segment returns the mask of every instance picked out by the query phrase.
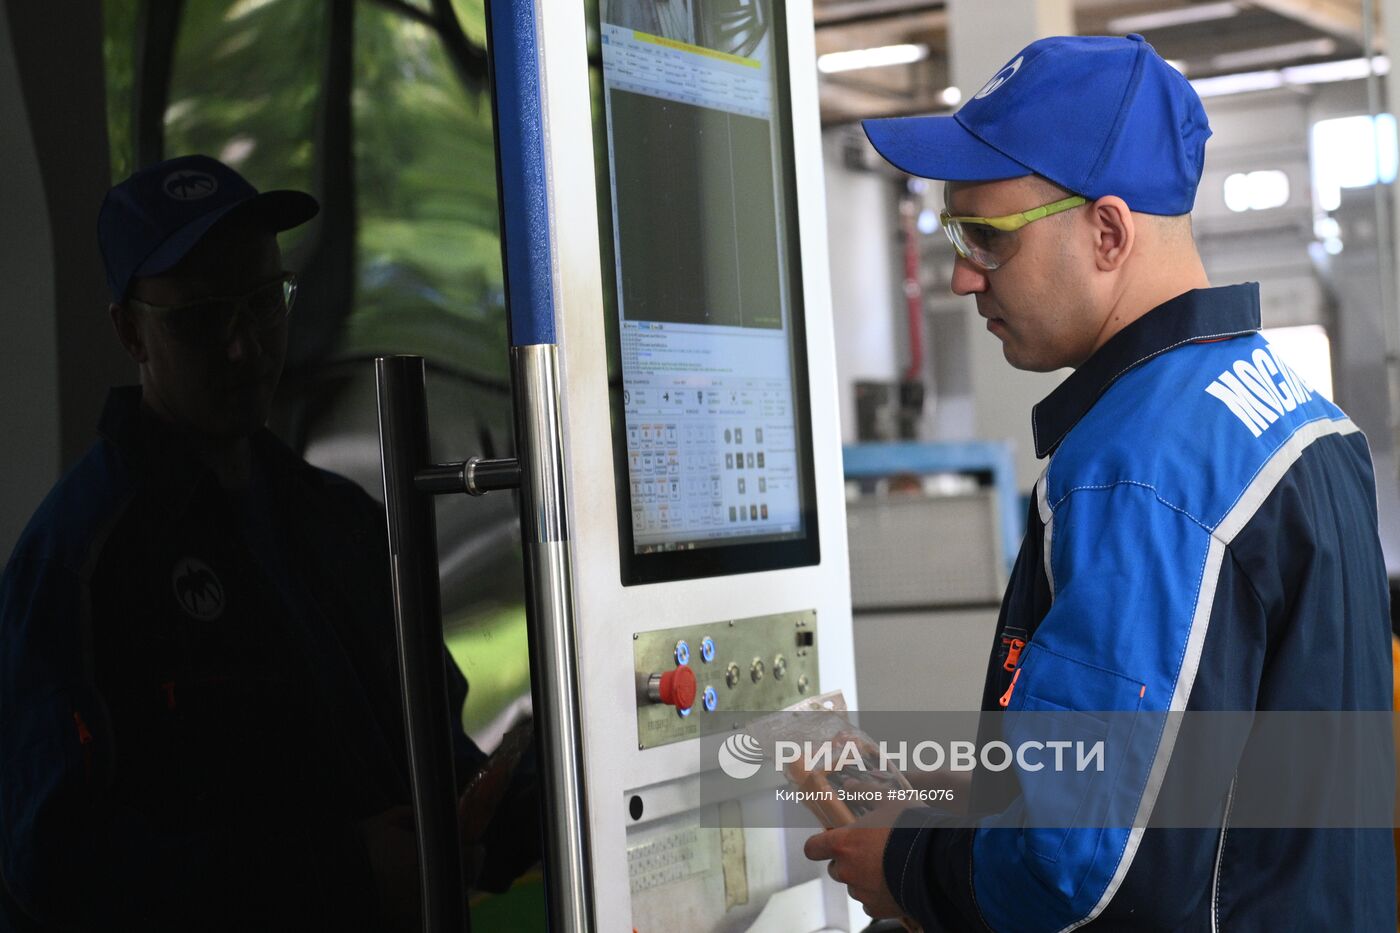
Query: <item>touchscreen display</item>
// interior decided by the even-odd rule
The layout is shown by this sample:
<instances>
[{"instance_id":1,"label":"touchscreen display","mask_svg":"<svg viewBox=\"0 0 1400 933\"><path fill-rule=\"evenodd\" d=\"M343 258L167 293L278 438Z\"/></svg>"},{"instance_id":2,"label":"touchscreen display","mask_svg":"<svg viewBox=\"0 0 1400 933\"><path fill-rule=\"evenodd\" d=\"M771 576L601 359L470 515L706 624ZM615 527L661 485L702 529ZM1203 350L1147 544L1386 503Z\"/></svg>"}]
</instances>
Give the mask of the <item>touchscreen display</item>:
<instances>
[{"instance_id":1,"label":"touchscreen display","mask_svg":"<svg viewBox=\"0 0 1400 933\"><path fill-rule=\"evenodd\" d=\"M601 0L598 27L607 178L605 274L613 277L609 313L621 391L614 410L614 430L620 433L619 489L628 506L620 518L632 556L814 539L809 438L790 129L785 112L786 64L780 29L770 0ZM748 569L712 556L686 571L684 562L672 562L676 577ZM781 566L812 558L809 548L772 551Z\"/></svg>"}]
</instances>

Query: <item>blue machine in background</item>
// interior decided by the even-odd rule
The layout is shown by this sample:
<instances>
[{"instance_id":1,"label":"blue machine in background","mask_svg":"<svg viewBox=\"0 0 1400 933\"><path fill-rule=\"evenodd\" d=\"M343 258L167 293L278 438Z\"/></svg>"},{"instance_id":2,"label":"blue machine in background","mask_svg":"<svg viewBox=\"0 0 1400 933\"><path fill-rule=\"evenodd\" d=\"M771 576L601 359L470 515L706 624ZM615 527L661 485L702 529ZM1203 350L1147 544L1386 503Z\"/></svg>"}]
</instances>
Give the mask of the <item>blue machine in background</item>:
<instances>
[{"instance_id":1,"label":"blue machine in background","mask_svg":"<svg viewBox=\"0 0 1400 933\"><path fill-rule=\"evenodd\" d=\"M917 442L894 441L852 444L843 447L844 469L847 480L876 480L904 475L920 477L946 473L987 476L995 492L1002 549L1007 573L1011 570L1024 530L1025 507L1015 485L1015 469L1010 445L1006 442L989 441L971 442Z\"/></svg>"}]
</instances>

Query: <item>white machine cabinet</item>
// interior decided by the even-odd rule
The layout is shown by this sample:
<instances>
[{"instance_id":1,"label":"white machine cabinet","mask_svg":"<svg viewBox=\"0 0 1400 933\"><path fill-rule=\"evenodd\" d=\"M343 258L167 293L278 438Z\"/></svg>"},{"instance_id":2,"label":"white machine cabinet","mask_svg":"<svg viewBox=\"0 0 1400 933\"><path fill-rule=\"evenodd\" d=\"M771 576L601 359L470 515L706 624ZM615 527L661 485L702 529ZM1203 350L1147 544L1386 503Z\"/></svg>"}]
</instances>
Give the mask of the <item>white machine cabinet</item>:
<instances>
[{"instance_id":1,"label":"white machine cabinet","mask_svg":"<svg viewBox=\"0 0 1400 933\"><path fill-rule=\"evenodd\" d=\"M848 565L810 4L777 0L612 0L541 0L535 5L553 285L583 775L587 872L597 929L612 933L739 930L812 931L850 928L846 892L800 852L807 831L741 825L750 798L718 803L738 825L720 830L698 810L701 761L698 733L723 728L728 711L778 709L817 691L840 689L855 703ZM686 713L666 703L652 675L673 674L683 664L695 677L695 700Z\"/></svg>"}]
</instances>

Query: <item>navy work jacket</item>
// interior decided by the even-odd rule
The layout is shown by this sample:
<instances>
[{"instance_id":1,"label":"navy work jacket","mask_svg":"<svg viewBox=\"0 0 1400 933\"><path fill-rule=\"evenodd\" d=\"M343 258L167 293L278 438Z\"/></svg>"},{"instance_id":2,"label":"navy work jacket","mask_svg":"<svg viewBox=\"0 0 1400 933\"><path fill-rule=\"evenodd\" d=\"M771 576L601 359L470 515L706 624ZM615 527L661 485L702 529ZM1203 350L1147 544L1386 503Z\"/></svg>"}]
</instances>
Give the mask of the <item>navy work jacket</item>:
<instances>
[{"instance_id":1,"label":"navy work jacket","mask_svg":"<svg viewBox=\"0 0 1400 933\"><path fill-rule=\"evenodd\" d=\"M139 388L113 389L100 422L100 439L50 493L26 528L0 580L0 859L8 924L14 929L251 930L374 929L376 905L367 854L354 823L410 800L383 515L379 506L354 483L308 464L263 429L252 438L255 480L247 491L224 490L170 429L141 407ZM465 782L483 759L458 725L455 733L457 774ZM447 663L452 707L461 710L467 683L451 660Z\"/></svg>"},{"instance_id":2,"label":"navy work jacket","mask_svg":"<svg viewBox=\"0 0 1400 933\"><path fill-rule=\"evenodd\" d=\"M1035 453L1049 462L1035 487L1028 528L1003 602L983 699L984 710L1148 712L1245 710L1390 710L1392 700L1387 577L1379 542L1373 469L1365 438L1341 410L1313 390L1260 336L1257 284L1190 291L1156 308L1118 333L1034 409ZM1146 734L1153 745L1118 778L1142 828L1038 827L1023 792L1013 805L960 829L931 808L902 815L883 855L886 879L897 901L930 932L951 931L1183 930L1382 930L1395 928L1394 848L1389 829L1230 829L1233 762L1219 762L1213 773L1172 774L1173 732L1164 728ZM1148 827L1164 775L1195 785L1209 780L1220 818L1212 830ZM1386 733L1369 766L1341 778L1390 787L1394 756Z\"/></svg>"}]
</instances>

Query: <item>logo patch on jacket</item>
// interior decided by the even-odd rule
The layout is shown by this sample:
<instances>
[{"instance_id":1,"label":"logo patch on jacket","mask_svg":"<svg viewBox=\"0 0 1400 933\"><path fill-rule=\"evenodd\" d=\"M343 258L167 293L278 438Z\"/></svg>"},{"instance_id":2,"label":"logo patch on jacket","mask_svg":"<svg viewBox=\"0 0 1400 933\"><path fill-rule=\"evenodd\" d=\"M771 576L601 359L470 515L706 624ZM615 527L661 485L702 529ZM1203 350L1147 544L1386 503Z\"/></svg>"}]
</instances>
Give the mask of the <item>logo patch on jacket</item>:
<instances>
[{"instance_id":1,"label":"logo patch on jacket","mask_svg":"<svg viewBox=\"0 0 1400 933\"><path fill-rule=\"evenodd\" d=\"M1312 399L1314 389L1270 348L1256 348L1249 359L1239 359L1206 387L1205 391L1225 405L1256 438L1285 414Z\"/></svg>"},{"instance_id":2,"label":"logo patch on jacket","mask_svg":"<svg viewBox=\"0 0 1400 933\"><path fill-rule=\"evenodd\" d=\"M222 614L225 604L224 588L212 569L205 563L195 558L187 557L176 562L172 575L172 587L177 601L187 614L200 621L212 621Z\"/></svg>"}]
</instances>

